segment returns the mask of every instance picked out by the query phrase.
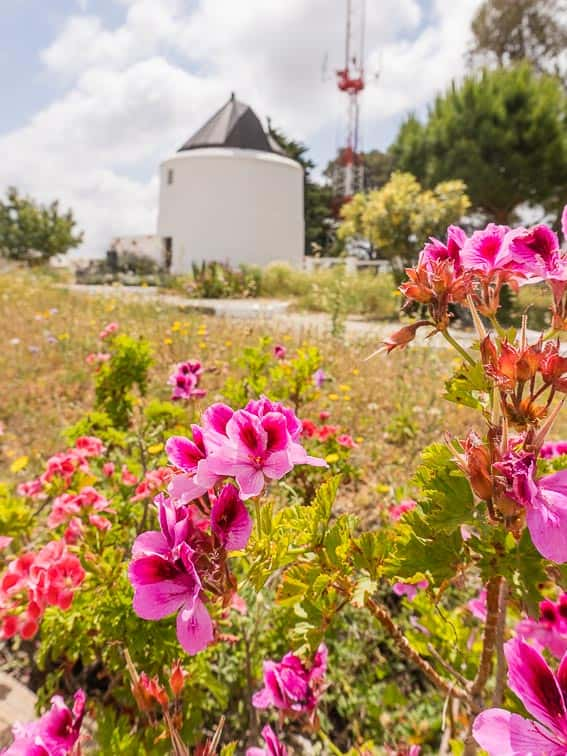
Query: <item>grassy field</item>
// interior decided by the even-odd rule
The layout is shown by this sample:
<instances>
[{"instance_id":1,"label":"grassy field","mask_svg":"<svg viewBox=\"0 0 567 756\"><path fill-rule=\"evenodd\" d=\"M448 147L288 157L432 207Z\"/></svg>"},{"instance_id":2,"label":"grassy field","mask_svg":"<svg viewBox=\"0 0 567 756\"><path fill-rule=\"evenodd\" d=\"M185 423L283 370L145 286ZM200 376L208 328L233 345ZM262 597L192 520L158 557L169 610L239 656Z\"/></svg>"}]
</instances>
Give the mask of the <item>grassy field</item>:
<instances>
[{"instance_id":1,"label":"grassy field","mask_svg":"<svg viewBox=\"0 0 567 756\"><path fill-rule=\"evenodd\" d=\"M202 408L212 401L228 375L237 371L235 363L245 346L254 345L266 332L261 325L184 313L161 305L114 301L70 293L56 285L45 275L20 272L0 277L0 315L4 336L4 348L0 354L0 383L2 387L0 418L4 431L0 439L0 480L28 479L46 457L64 446L61 432L93 405L93 368L86 363L88 353L99 351L98 333L108 321L118 321L123 332L147 337L155 353L148 394L166 399L170 396L166 380L174 363L186 359L199 359L211 371L206 375L207 399L201 400ZM370 519L379 500L392 500L410 492L399 489L418 462L418 451L433 440L441 440L444 427L457 436L467 428L469 413L440 399L440 388L451 367L452 354L440 350L418 348L365 362L365 358L377 345L365 340L348 345L329 337L285 333L285 320L270 328L270 334L291 352L303 342L317 345L322 353L327 382L322 396L302 413L305 418L324 409L331 414L328 422L339 425L360 441L353 458L364 472L355 492L351 490L344 505L368 510ZM14 461L28 456L27 468L14 473Z\"/></svg>"}]
</instances>

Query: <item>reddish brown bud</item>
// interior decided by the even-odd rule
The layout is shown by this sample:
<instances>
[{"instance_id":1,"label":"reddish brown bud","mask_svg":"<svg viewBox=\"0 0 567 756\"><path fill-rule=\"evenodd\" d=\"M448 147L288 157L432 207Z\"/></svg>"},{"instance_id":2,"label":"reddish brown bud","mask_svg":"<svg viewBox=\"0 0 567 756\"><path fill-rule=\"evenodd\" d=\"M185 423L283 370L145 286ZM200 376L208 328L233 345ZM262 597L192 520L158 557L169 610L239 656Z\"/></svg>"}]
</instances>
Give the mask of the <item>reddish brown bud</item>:
<instances>
[{"instance_id":1,"label":"reddish brown bud","mask_svg":"<svg viewBox=\"0 0 567 756\"><path fill-rule=\"evenodd\" d=\"M465 470L474 493L482 500L490 500L493 494L493 484L491 472L491 462L489 449L472 430L463 442Z\"/></svg>"},{"instance_id":2,"label":"reddish brown bud","mask_svg":"<svg viewBox=\"0 0 567 756\"><path fill-rule=\"evenodd\" d=\"M172 666L172 670L169 679L169 684L173 694L176 698L179 696L184 687L186 678L188 677L188 673L182 668L179 660L176 660Z\"/></svg>"}]
</instances>

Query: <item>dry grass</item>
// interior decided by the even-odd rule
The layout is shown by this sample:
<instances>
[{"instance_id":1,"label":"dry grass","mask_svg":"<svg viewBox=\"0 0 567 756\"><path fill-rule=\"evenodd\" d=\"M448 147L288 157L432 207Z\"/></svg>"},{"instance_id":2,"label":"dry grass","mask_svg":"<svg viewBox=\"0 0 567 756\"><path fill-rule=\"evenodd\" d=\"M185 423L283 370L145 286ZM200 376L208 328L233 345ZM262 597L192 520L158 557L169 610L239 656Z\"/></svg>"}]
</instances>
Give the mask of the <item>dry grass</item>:
<instances>
[{"instance_id":1,"label":"dry grass","mask_svg":"<svg viewBox=\"0 0 567 756\"><path fill-rule=\"evenodd\" d=\"M109 320L117 320L122 330L148 338L155 352L155 362L151 372L150 395L166 399L170 395L165 382L174 362L194 357L216 370L204 377L209 393L202 406L216 398L227 375L235 370L234 362L246 344L255 344L266 327L182 312L158 304L102 299L67 292L40 274L19 272L0 276L0 318L4 343L0 355L0 421L5 426L0 448L0 480L28 477L44 458L62 447L61 431L92 406L93 390L92 369L84 362L88 353L99 350L98 333ZM410 493L404 487L419 458L419 451L430 442L442 439L445 428L459 436L471 422L472 414L441 399L443 384L452 367L453 355L441 350L418 348L367 362L363 361L375 345L362 341L347 346L329 337L285 333L285 319L269 330L291 350L306 340L319 346L324 358L324 369L332 380L313 404L305 408L302 416L316 418L321 409L332 412L330 421L363 440L355 453L356 462L363 468L362 484L341 503L350 508L375 510L378 502ZM10 471L11 463L24 454L31 458L27 470L17 475Z\"/></svg>"}]
</instances>

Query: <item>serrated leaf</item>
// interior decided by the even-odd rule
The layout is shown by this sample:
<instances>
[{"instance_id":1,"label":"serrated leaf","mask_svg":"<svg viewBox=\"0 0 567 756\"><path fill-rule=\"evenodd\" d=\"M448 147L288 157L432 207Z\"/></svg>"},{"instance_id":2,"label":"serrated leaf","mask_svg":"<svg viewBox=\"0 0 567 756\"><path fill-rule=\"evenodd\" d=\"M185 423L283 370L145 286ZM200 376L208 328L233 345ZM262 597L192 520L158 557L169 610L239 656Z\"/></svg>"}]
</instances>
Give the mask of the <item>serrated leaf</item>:
<instances>
[{"instance_id":1,"label":"serrated leaf","mask_svg":"<svg viewBox=\"0 0 567 756\"><path fill-rule=\"evenodd\" d=\"M467 406L476 409L482 409L485 403L490 387L487 380L482 364L478 363L473 364L463 363L457 372L449 379L445 383L445 391L444 398L457 404Z\"/></svg>"}]
</instances>

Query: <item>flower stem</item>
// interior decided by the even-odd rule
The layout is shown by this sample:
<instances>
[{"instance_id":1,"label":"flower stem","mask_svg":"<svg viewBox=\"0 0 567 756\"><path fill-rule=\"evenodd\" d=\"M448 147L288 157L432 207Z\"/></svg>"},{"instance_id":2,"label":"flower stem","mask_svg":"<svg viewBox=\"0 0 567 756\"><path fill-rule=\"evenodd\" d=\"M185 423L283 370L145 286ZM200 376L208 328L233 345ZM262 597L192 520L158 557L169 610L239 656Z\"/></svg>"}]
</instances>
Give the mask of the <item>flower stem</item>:
<instances>
[{"instance_id":1,"label":"flower stem","mask_svg":"<svg viewBox=\"0 0 567 756\"><path fill-rule=\"evenodd\" d=\"M504 577L500 583L498 616L496 630L496 637L495 641L496 647L496 679L495 688L493 696L493 704L496 708L502 705L506 683L506 677L507 665L504 650L504 644L506 624L506 618L508 591L508 585Z\"/></svg>"},{"instance_id":2,"label":"flower stem","mask_svg":"<svg viewBox=\"0 0 567 756\"><path fill-rule=\"evenodd\" d=\"M385 629L403 656L414 663L435 686L439 690L445 694L461 699L467 703L473 712L477 710L467 690L455 683L451 683L439 675L435 668L414 649L395 622L386 607L379 604L367 595L365 599L365 606L373 616Z\"/></svg>"},{"instance_id":3,"label":"flower stem","mask_svg":"<svg viewBox=\"0 0 567 756\"><path fill-rule=\"evenodd\" d=\"M451 335L447 330L442 330L441 332L443 336L446 340L469 364L474 365L476 364L474 359L471 356Z\"/></svg>"},{"instance_id":4,"label":"flower stem","mask_svg":"<svg viewBox=\"0 0 567 756\"><path fill-rule=\"evenodd\" d=\"M499 614L501 583L503 579L500 575L491 577L487 584L487 617L484 630L482 654L476 677L472 684L470 692L474 699L476 704L481 708L482 702L482 694L485 686L490 676L492 668L492 659L494 652L496 643Z\"/></svg>"}]
</instances>

